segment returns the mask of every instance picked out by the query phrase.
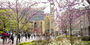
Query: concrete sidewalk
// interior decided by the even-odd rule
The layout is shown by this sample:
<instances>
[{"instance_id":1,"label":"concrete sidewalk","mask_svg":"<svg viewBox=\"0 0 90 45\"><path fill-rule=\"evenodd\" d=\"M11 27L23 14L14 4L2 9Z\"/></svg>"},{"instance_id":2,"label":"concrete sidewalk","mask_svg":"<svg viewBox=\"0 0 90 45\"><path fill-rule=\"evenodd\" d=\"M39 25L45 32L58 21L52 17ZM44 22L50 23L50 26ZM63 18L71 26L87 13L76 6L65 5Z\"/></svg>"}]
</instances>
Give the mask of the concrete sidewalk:
<instances>
[{"instance_id":1,"label":"concrete sidewalk","mask_svg":"<svg viewBox=\"0 0 90 45\"><path fill-rule=\"evenodd\" d=\"M37 37L30 37L30 39L26 40L25 41L25 37L23 37L22 39L21 37L21 42L19 43L30 42L34 40L39 40L41 38ZM10 43L12 42L8 43L6 41L5 45L16 45L16 36L14 39L14 44ZM0 39L0 45L3 45L3 42L2 41L4 40ZM43 39L43 38L42 37L42 39Z\"/></svg>"}]
</instances>

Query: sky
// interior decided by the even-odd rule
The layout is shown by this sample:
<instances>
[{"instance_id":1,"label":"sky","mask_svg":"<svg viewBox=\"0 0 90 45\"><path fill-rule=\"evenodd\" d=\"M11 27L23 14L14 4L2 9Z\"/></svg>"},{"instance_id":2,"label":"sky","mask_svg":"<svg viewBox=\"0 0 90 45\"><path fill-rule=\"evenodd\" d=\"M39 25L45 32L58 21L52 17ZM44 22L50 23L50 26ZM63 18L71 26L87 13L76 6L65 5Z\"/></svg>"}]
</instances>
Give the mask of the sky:
<instances>
[{"instance_id":1,"label":"sky","mask_svg":"<svg viewBox=\"0 0 90 45\"><path fill-rule=\"evenodd\" d=\"M50 3L46 3L46 4L41 3L37 6L34 7L39 7L37 8L41 7L45 7L47 8L43 11L46 13L50 13ZM27 1L32 2L48 2L48 0L19 0L20 3L21 1L24 2L29 2ZM59 2L63 5L64 4L66 4L64 2L66 1L64 0L56 0ZM0 0L0 1L7 2L5 1L9 2L7 1L14 2L15 2L15 0ZM85 3L83 4L88 5L86 1L83 2ZM81 6L75 6L76 8L79 7L84 7L80 5ZM57 8L59 12L59 8L56 6L58 5L54 6L57 7ZM73 0L71 0L71 1L72 1Z\"/></svg>"},{"instance_id":2,"label":"sky","mask_svg":"<svg viewBox=\"0 0 90 45\"><path fill-rule=\"evenodd\" d=\"M45 13L50 13L50 4L49 3L46 3L46 4L41 3L38 5L37 8L40 8L40 7L46 7L46 9L44 10ZM48 2L48 0L23 0L23 1L22 0L19 0L20 3L22 1L22 2L27 2L30 1L30 2ZM15 0L0 0L0 1L2 1L2 2L7 2L10 1L10 2L15 2ZM35 7L36 7L36 6Z\"/></svg>"}]
</instances>

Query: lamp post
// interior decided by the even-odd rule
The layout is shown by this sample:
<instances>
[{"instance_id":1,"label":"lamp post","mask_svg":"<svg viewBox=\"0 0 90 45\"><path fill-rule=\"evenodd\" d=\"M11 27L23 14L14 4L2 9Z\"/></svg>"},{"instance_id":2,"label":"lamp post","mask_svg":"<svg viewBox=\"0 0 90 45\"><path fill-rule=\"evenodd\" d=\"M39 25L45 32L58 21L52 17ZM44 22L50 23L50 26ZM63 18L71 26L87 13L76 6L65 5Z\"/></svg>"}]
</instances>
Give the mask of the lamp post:
<instances>
[{"instance_id":1,"label":"lamp post","mask_svg":"<svg viewBox=\"0 0 90 45\"><path fill-rule=\"evenodd\" d=\"M88 26L89 34L90 36L90 15L88 15L89 27ZM90 10L90 0L86 0L88 3L89 4L89 8L86 8L87 11ZM90 14L89 11L88 13Z\"/></svg>"},{"instance_id":2,"label":"lamp post","mask_svg":"<svg viewBox=\"0 0 90 45\"><path fill-rule=\"evenodd\" d=\"M50 29L49 31L51 34L54 29L53 18L54 20L54 1L52 1L54 0L50 1L50 17L51 15L50 20ZM55 34L55 31L52 33Z\"/></svg>"}]
</instances>

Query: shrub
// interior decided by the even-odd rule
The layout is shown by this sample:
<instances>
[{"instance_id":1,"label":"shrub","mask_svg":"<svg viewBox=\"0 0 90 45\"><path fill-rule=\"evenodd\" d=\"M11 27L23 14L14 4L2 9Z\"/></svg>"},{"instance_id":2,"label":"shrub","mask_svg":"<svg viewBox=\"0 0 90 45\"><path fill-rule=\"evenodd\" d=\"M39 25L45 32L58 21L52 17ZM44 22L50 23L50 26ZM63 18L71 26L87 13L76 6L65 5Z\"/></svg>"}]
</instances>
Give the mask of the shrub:
<instances>
[{"instance_id":1,"label":"shrub","mask_svg":"<svg viewBox=\"0 0 90 45\"><path fill-rule=\"evenodd\" d=\"M67 37L67 38L64 36L59 36L57 37L55 38L57 39L53 39L51 43L47 44L50 45L71 45L70 38L70 36ZM79 39L75 36L72 37L73 45L83 45L80 43L83 43L79 40L77 40Z\"/></svg>"},{"instance_id":2,"label":"shrub","mask_svg":"<svg viewBox=\"0 0 90 45\"><path fill-rule=\"evenodd\" d=\"M85 41L90 41L90 36L86 36L82 37L82 40Z\"/></svg>"},{"instance_id":3,"label":"shrub","mask_svg":"<svg viewBox=\"0 0 90 45\"><path fill-rule=\"evenodd\" d=\"M43 40L35 40L35 41L22 43L18 44L19 45L46 45L47 43L47 41Z\"/></svg>"},{"instance_id":4,"label":"shrub","mask_svg":"<svg viewBox=\"0 0 90 45\"><path fill-rule=\"evenodd\" d=\"M48 44L48 41L44 40L37 40L30 42L19 44L20 45L71 45L70 40L70 36L67 37L67 38L64 36L59 36L54 39L52 39ZM74 36L72 37L73 45L82 45L84 44L80 44L82 43L80 39L79 41L78 38Z\"/></svg>"}]
</instances>

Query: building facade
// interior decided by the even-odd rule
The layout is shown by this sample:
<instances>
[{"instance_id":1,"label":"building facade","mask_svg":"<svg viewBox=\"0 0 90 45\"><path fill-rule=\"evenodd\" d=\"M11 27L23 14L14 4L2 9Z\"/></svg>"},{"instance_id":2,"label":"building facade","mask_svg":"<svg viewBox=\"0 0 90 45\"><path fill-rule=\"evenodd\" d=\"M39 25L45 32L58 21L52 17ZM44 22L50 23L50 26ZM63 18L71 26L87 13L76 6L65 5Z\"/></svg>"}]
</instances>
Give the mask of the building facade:
<instances>
[{"instance_id":1,"label":"building facade","mask_svg":"<svg viewBox=\"0 0 90 45\"><path fill-rule=\"evenodd\" d=\"M69 30L67 31L70 36L70 22L71 24L71 26L72 34L75 35L88 36L90 35L90 26L89 22L90 24L89 19L87 13L86 11L85 13L86 9L82 8L81 9L77 9L81 12L77 12L77 10L70 10L73 12L71 14L67 15L67 12L64 12L61 16L61 29L64 30ZM75 13L76 11L77 13L73 15L73 13ZM72 17L70 17L68 16L72 15ZM73 18L71 19L69 18ZM71 22L69 21L71 20ZM82 14L81 15L81 13L82 13ZM78 14L78 15L77 16L77 14Z\"/></svg>"}]
</instances>

